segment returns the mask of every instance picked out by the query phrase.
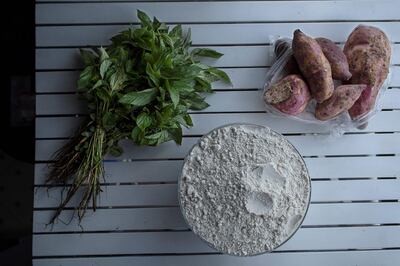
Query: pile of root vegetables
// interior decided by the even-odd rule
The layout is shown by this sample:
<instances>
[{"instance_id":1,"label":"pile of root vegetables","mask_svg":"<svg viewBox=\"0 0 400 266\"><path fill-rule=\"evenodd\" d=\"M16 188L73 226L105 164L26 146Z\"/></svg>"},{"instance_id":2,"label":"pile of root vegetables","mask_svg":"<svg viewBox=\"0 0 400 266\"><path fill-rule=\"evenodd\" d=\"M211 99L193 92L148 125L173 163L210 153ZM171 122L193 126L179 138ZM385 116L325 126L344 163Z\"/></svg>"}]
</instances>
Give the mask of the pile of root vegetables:
<instances>
[{"instance_id":1,"label":"pile of root vegetables","mask_svg":"<svg viewBox=\"0 0 400 266\"><path fill-rule=\"evenodd\" d=\"M322 121L330 120L345 112L349 114L353 121L366 116L374 107L379 92L389 73L391 50L390 42L384 32L376 27L359 25L350 34L342 50L338 45L326 38L312 38L299 30L295 31L291 45L286 39L279 39L275 44L275 53L278 60L291 47L293 52L285 62L284 69L286 75L266 88L263 97L265 102L281 112L288 115L296 116L305 111L312 98L317 102L313 111L316 119Z\"/></svg>"}]
</instances>

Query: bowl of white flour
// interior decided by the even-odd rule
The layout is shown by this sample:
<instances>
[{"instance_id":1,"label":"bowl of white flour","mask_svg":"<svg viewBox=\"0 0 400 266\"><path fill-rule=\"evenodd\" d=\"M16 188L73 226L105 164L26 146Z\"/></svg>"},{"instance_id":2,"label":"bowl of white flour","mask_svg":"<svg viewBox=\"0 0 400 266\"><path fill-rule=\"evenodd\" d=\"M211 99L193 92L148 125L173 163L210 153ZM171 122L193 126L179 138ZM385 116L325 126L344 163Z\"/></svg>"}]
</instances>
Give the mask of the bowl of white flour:
<instances>
[{"instance_id":1,"label":"bowl of white flour","mask_svg":"<svg viewBox=\"0 0 400 266\"><path fill-rule=\"evenodd\" d=\"M311 188L311 181L304 160L294 146L281 135L266 127L248 124L230 124L213 130L209 133L203 136L186 157L178 184L178 197L183 216L192 231L213 248L222 253L239 256L252 256L272 251L290 239L300 226L306 214L310 202Z\"/></svg>"}]
</instances>

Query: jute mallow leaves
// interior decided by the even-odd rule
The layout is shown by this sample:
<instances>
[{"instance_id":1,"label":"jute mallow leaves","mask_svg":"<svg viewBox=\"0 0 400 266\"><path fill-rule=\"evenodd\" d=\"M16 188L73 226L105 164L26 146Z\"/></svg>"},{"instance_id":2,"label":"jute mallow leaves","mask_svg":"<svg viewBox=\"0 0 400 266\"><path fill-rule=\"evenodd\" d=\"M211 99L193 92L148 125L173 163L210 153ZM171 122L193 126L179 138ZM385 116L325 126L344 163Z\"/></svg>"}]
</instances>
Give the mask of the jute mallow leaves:
<instances>
[{"instance_id":1,"label":"jute mallow leaves","mask_svg":"<svg viewBox=\"0 0 400 266\"><path fill-rule=\"evenodd\" d=\"M185 34L179 24L171 29L156 19L151 20L145 13L138 11L137 15L141 24L139 28L130 28L111 38L110 47L80 51L85 66L78 79L78 90L87 101L89 114L86 120L80 127L76 134L54 155L54 163L49 165L50 171L47 179L48 183L73 182L67 186L67 192L50 222L54 222L71 198L79 191L80 202L77 208L79 219L82 219L89 205L95 210L97 197L101 190L100 183L104 177L103 158L107 153L118 157L123 152L117 142L127 138L139 145L155 146L167 141L173 140L180 145L182 141L182 126L187 127L193 126L188 110L200 110L208 107L203 93L212 93L211 83L219 80L229 83L230 79L222 70L200 63L200 57L220 58L222 54L210 49L195 48L191 50L190 30Z\"/></svg>"}]
</instances>

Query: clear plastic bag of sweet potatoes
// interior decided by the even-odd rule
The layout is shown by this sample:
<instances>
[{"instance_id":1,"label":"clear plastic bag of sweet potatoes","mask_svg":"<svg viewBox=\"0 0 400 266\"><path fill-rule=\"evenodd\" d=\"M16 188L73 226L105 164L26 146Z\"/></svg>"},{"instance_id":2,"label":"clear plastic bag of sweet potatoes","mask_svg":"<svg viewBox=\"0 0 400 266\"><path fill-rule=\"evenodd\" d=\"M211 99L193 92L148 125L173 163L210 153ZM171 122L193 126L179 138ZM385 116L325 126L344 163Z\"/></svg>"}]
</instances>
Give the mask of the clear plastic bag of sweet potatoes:
<instances>
[{"instance_id":1,"label":"clear plastic bag of sweet potatoes","mask_svg":"<svg viewBox=\"0 0 400 266\"><path fill-rule=\"evenodd\" d=\"M368 120L376 114L382 107L382 97L388 87L392 70L389 66L389 74L379 90L374 107L366 113L356 118L351 118L347 110L332 118L325 121L316 118L316 111L317 101L314 99L309 100L304 110L297 114L289 114L282 111L276 105L269 102L264 97L274 84L276 84L291 74L298 74L301 78L301 72L299 70L293 55L292 44L292 39L286 38L271 37L272 47L270 51L270 57L273 63L267 73L263 90L263 97L265 101L265 105L267 112L285 118L292 119L306 123L317 124L322 125L328 129L332 135L340 135L347 131L357 128L360 129L366 128L368 124ZM333 80L335 89L341 85L347 83L337 80Z\"/></svg>"}]
</instances>

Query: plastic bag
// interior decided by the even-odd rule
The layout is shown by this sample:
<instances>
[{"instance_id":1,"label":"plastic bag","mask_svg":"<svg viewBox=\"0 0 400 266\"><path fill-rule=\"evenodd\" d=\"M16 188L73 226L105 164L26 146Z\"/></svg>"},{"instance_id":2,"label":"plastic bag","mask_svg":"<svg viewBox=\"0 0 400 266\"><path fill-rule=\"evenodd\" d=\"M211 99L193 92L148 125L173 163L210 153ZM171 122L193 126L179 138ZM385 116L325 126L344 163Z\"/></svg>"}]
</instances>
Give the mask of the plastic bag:
<instances>
[{"instance_id":1,"label":"plastic bag","mask_svg":"<svg viewBox=\"0 0 400 266\"><path fill-rule=\"evenodd\" d=\"M346 131L357 128L362 129L366 127L369 119L375 115L381 108L381 99L389 85L392 69L390 66L388 76L380 89L375 103L375 107L369 112L359 118L352 120L348 112L344 112L336 117L326 121L322 121L315 118L314 113L317 102L313 98L304 111L300 114L295 116L286 114L280 111L270 104L265 103L265 105L267 112L280 116L308 123L317 124L327 126L330 131L331 135L341 135ZM273 64L267 73L263 90L263 96L268 89L269 89L271 85L288 75L284 68L288 61L289 61L293 54L291 46L292 39L288 38L271 38L273 46L270 52L270 57L273 58ZM284 52L277 58L274 51L278 48L277 45L285 45ZM341 81L334 80L335 88L342 84Z\"/></svg>"}]
</instances>

